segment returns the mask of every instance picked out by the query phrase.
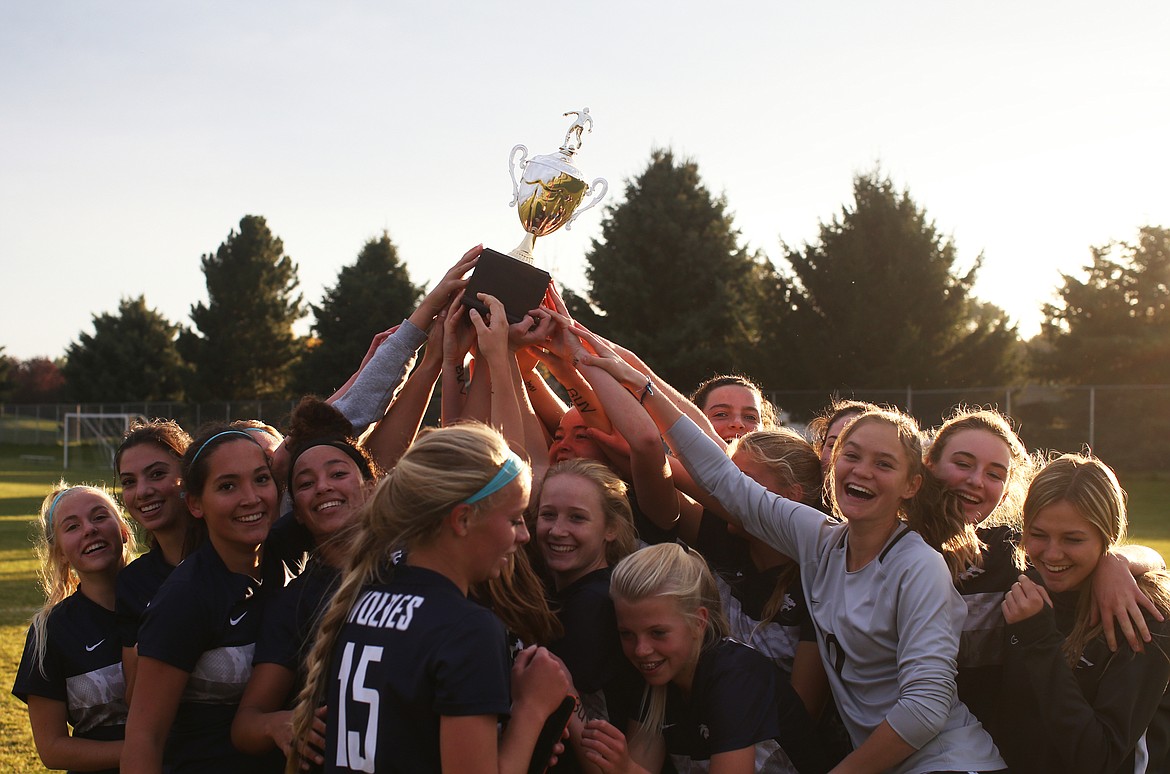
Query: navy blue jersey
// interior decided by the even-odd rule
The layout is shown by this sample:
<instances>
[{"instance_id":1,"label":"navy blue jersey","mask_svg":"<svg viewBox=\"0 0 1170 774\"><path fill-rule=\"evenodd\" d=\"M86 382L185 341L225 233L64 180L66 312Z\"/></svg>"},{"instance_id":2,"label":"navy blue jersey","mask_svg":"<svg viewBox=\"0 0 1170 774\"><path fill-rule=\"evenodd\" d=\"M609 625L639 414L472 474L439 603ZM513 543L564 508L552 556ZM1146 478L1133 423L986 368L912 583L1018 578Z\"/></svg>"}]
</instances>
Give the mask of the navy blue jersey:
<instances>
[{"instance_id":1,"label":"navy blue jersey","mask_svg":"<svg viewBox=\"0 0 1170 774\"><path fill-rule=\"evenodd\" d=\"M978 536L985 545L982 567L969 567L955 583L968 609L962 632L958 657L957 687L959 698L983 724L995 740L999 729L1000 714L995 709L1003 674L1004 654L1004 620L1001 606L1005 595L1017 580L1020 573L1013 560L1020 534L1008 525L977 529Z\"/></svg>"},{"instance_id":2,"label":"navy blue jersey","mask_svg":"<svg viewBox=\"0 0 1170 774\"><path fill-rule=\"evenodd\" d=\"M36 661L31 627L11 693L26 703L29 696L37 696L66 703L68 721L76 737L104 741L123 740L126 720L125 685L121 665L121 647L118 640L116 615L79 593L74 593L53 608L46 622L46 649L42 672Z\"/></svg>"},{"instance_id":3,"label":"navy blue jersey","mask_svg":"<svg viewBox=\"0 0 1170 774\"><path fill-rule=\"evenodd\" d=\"M733 640L726 639L699 655L689 697L673 684L669 685L663 731L667 753L679 771L707 770L712 755L755 746L756 772L800 772L804 774L827 771L828 766L815 741L812 723L799 698L773 662L755 650Z\"/></svg>"},{"instance_id":4,"label":"navy blue jersey","mask_svg":"<svg viewBox=\"0 0 1170 774\"><path fill-rule=\"evenodd\" d=\"M156 547L141 556L119 571L116 582L116 600L115 609L118 619L119 636L122 648L130 648L137 644L139 627L143 616L153 597L175 568L165 560L161 548Z\"/></svg>"},{"instance_id":5,"label":"navy blue jersey","mask_svg":"<svg viewBox=\"0 0 1170 774\"><path fill-rule=\"evenodd\" d=\"M273 525L265 542L261 579L269 590L286 585L301 573L307 565L309 558L316 546L314 539L306 527L289 512L279 517Z\"/></svg>"},{"instance_id":6,"label":"navy blue jersey","mask_svg":"<svg viewBox=\"0 0 1170 774\"><path fill-rule=\"evenodd\" d=\"M427 569L401 565L387 570L390 580L363 588L338 634L329 669L326 771L428 772L441 770L439 729L441 716L505 715L510 709L510 665L501 621L489 610L467 599L447 577Z\"/></svg>"},{"instance_id":7,"label":"navy blue jersey","mask_svg":"<svg viewBox=\"0 0 1170 774\"><path fill-rule=\"evenodd\" d=\"M340 576L339 570L319 562L310 560L303 573L277 592L265 607L262 627L257 640L253 664L272 663L298 673L300 665L312 644L317 622L324 608L336 589Z\"/></svg>"},{"instance_id":8,"label":"navy blue jersey","mask_svg":"<svg viewBox=\"0 0 1170 774\"><path fill-rule=\"evenodd\" d=\"M250 675L253 655L262 617L261 584L248 576L229 571L210 542L206 542L182 562L160 588L142 620L138 645L139 656L154 658L191 674L167 742L164 761L171 772L250 772L280 769L280 761L241 754L230 744L230 726Z\"/></svg>"}]
</instances>

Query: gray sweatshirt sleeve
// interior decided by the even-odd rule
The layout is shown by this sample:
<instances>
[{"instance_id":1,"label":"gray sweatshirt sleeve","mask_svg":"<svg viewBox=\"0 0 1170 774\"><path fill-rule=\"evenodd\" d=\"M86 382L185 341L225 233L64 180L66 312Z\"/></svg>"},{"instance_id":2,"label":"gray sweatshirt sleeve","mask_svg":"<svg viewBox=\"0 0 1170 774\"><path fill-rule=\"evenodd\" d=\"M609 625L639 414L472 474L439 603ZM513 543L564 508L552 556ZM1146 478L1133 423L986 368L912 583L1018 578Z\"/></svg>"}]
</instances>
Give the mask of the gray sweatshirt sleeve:
<instances>
[{"instance_id":1,"label":"gray sweatshirt sleeve","mask_svg":"<svg viewBox=\"0 0 1170 774\"><path fill-rule=\"evenodd\" d=\"M382 418L392 398L404 382L418 350L426 340L427 334L408 320L404 320L396 331L383 342L347 392L333 404L353 424L355 436L359 436L372 424Z\"/></svg>"},{"instance_id":2,"label":"gray sweatshirt sleeve","mask_svg":"<svg viewBox=\"0 0 1170 774\"><path fill-rule=\"evenodd\" d=\"M742 472L727 455L726 451L705 434L689 417L683 416L663 436L697 483L714 497L728 511L739 518L747 531L788 556L796 558L802 563L816 560L821 531L832 524L823 513L803 504L790 501L772 493Z\"/></svg>"}]
</instances>

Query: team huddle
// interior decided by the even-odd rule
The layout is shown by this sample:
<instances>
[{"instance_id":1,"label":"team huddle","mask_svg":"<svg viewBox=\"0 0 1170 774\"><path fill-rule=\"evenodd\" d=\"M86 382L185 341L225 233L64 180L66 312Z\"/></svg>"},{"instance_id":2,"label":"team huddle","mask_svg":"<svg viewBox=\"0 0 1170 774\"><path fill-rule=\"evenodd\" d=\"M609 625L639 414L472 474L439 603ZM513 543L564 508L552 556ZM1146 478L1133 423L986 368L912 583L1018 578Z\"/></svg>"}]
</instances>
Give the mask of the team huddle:
<instances>
[{"instance_id":1,"label":"team huddle","mask_svg":"<svg viewBox=\"0 0 1170 774\"><path fill-rule=\"evenodd\" d=\"M511 326L500 302L485 295L486 315L459 302L478 249L464 255L401 325L376 336L358 371L330 399L303 398L284 433L255 419L204 427L193 438L170 419L141 422L128 431L115 457L121 503L102 487L60 484L44 498L37 532L46 599L31 625L13 693L27 704L36 750L47 768L115 772L627 772L1153 772L1170 770L1169 574L1156 551L1127 544L1125 495L1107 464L1085 455L1029 455L1009 419L990 409L959 408L929 433L899 409L836 399L803 435L781 426L757 387L742 376L715 376L687 398L631 352L575 323L552 285L544 305ZM421 427L436 384L441 382L441 427ZM137 559L136 533L150 543Z\"/></svg>"}]
</instances>

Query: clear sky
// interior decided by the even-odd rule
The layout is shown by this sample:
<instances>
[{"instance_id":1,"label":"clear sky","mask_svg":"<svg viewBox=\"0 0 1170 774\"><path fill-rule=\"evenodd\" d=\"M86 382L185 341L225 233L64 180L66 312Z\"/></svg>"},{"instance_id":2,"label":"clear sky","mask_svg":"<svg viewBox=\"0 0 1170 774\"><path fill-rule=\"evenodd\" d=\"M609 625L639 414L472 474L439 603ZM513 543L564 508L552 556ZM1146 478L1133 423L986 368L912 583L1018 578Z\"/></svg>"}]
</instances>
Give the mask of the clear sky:
<instances>
[{"instance_id":1,"label":"clear sky","mask_svg":"<svg viewBox=\"0 0 1170 774\"><path fill-rule=\"evenodd\" d=\"M955 241L964 264L985 255L977 293L1007 310L1029 336L1061 278L1088 261L1090 245L1134 237L1141 224L1170 225L1170 4L1162 2L831 2L649 3L578 0L572 3L219 1L192 3L0 0L0 343L12 357L59 356L97 314L139 294L174 321L186 322L190 305L206 296L198 258L216 249L244 214L262 214L297 263L306 300L316 301L367 240L387 229L416 282L431 284L468 247L479 242L507 251L523 236L510 200L507 155L516 142L544 154L558 147L569 122L560 114L589 105L597 126L576 158L587 178L607 177L616 200L658 146L695 159L710 191L725 195L747 245L778 260L780 240L799 246L849 201L852 175L881 166ZM574 228L537 241L537 258L569 287L584 288L583 259L601 218L592 210Z\"/></svg>"}]
</instances>

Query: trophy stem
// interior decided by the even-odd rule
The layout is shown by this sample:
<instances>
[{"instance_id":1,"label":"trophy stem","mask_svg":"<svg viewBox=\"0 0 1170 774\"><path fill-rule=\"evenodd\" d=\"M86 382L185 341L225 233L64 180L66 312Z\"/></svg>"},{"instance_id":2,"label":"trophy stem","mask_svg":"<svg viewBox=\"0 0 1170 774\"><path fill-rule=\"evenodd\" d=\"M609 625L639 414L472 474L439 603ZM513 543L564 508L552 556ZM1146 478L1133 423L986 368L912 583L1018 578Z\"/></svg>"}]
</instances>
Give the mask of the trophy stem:
<instances>
[{"instance_id":1,"label":"trophy stem","mask_svg":"<svg viewBox=\"0 0 1170 774\"><path fill-rule=\"evenodd\" d=\"M534 245L536 237L530 232L526 232L524 237L518 246L507 254L512 257L530 264L534 264L533 255Z\"/></svg>"}]
</instances>

